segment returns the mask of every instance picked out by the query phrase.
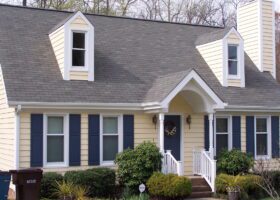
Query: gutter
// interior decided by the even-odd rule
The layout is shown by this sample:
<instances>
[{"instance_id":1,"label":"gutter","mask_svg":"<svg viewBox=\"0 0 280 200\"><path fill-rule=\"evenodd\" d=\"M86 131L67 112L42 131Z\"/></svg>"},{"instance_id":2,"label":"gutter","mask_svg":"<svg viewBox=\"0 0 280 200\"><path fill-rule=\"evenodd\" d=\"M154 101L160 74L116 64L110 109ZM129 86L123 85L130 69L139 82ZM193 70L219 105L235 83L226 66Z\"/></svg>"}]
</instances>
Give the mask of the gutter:
<instances>
[{"instance_id":1,"label":"gutter","mask_svg":"<svg viewBox=\"0 0 280 200\"><path fill-rule=\"evenodd\" d=\"M14 146L15 150L15 169L18 170L19 168L19 149L20 133L20 114L22 107L21 109L21 105L17 105L15 109L15 138L14 136L15 140Z\"/></svg>"},{"instance_id":2,"label":"gutter","mask_svg":"<svg viewBox=\"0 0 280 200\"><path fill-rule=\"evenodd\" d=\"M280 107L275 107L259 106L237 106L233 105L231 106L227 106L223 109L216 109L216 111L229 111L242 112L246 111L247 112L280 112Z\"/></svg>"}]
</instances>

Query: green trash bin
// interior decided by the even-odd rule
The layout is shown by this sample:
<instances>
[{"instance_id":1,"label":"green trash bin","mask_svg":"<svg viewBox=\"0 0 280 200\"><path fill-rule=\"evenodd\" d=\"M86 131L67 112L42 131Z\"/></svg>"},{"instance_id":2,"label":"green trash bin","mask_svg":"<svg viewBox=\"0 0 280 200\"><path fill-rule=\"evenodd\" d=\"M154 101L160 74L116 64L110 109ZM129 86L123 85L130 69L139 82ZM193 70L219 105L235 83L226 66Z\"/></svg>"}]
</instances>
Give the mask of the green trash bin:
<instances>
[{"instance_id":1,"label":"green trash bin","mask_svg":"<svg viewBox=\"0 0 280 200\"><path fill-rule=\"evenodd\" d=\"M16 200L39 200L40 198L40 188L41 184L42 174L43 171L40 169L25 169L23 170L10 170L12 177L13 184L16 186Z\"/></svg>"},{"instance_id":2,"label":"green trash bin","mask_svg":"<svg viewBox=\"0 0 280 200\"><path fill-rule=\"evenodd\" d=\"M7 200L8 196L9 187L11 179L11 174L8 172L0 171L0 200Z\"/></svg>"}]
</instances>

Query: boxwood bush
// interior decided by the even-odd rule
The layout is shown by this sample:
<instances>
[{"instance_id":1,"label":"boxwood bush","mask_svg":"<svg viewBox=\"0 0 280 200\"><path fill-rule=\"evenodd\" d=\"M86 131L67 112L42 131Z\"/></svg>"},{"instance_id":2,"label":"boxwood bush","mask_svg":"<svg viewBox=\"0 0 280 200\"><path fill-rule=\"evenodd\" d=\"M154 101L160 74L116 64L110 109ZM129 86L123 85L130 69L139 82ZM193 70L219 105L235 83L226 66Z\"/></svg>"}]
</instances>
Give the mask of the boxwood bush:
<instances>
[{"instance_id":1,"label":"boxwood bush","mask_svg":"<svg viewBox=\"0 0 280 200\"><path fill-rule=\"evenodd\" d=\"M248 173L249 170L253 167L254 163L253 157L252 157L245 153L239 150L234 149L230 151L222 151L217 160L217 167L219 172L221 172L232 175L236 175L242 173Z\"/></svg>"},{"instance_id":2,"label":"boxwood bush","mask_svg":"<svg viewBox=\"0 0 280 200\"><path fill-rule=\"evenodd\" d=\"M63 180L63 176L60 174L53 172L46 172L48 173L44 173L41 182L41 189L40 194L41 198L46 198L50 199L54 198L54 199L58 197L54 196L55 187L55 183L58 182L62 182Z\"/></svg>"},{"instance_id":3,"label":"boxwood bush","mask_svg":"<svg viewBox=\"0 0 280 200\"><path fill-rule=\"evenodd\" d=\"M117 155L117 157L115 161L118 166L117 174L121 185L123 185L131 191L131 193L138 193L138 187L141 183L145 184L152 174L156 171L161 171L161 160L162 156L158 148L154 143L148 142L144 142L136 147L134 150L129 149Z\"/></svg>"},{"instance_id":4,"label":"boxwood bush","mask_svg":"<svg viewBox=\"0 0 280 200\"><path fill-rule=\"evenodd\" d=\"M258 185L261 181L262 180L260 176L251 174L246 174L248 175L243 175L238 178L238 183L237 183L240 188L242 196L242 199L258 198L263 196L265 194L264 193L260 187ZM216 192L219 194L227 194L227 190L226 188L227 186L231 181L234 177L235 176L224 174L219 174L216 178L215 182L216 188Z\"/></svg>"},{"instance_id":5,"label":"boxwood bush","mask_svg":"<svg viewBox=\"0 0 280 200\"><path fill-rule=\"evenodd\" d=\"M155 172L150 178L147 182L147 185L149 193L152 197L159 199L183 199L190 195L192 187L191 182L188 178L180 176L173 174L169 174L165 175L159 172Z\"/></svg>"},{"instance_id":6,"label":"boxwood bush","mask_svg":"<svg viewBox=\"0 0 280 200\"><path fill-rule=\"evenodd\" d=\"M109 198L114 196L115 195L116 183L116 178L115 171L111 169L107 168L93 168L95 169L91 169L83 171L70 171L65 173L64 178L66 182L70 182L74 184L75 185L80 185L85 187L89 189L88 196L91 197L96 197Z\"/></svg>"}]
</instances>

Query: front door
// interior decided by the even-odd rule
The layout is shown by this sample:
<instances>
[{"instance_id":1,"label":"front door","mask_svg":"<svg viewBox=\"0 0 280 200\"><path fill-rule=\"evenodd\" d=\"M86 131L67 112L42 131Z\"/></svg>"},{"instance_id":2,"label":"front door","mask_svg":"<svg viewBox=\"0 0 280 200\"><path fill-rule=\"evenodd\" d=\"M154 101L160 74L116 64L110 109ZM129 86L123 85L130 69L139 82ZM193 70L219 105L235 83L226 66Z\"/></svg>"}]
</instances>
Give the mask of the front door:
<instances>
[{"instance_id":1,"label":"front door","mask_svg":"<svg viewBox=\"0 0 280 200\"><path fill-rule=\"evenodd\" d=\"M180 138L181 140L181 129L180 116L176 115L166 115L164 119L164 149L167 150L171 150L172 155L179 161L181 157L180 153L181 145Z\"/></svg>"}]
</instances>

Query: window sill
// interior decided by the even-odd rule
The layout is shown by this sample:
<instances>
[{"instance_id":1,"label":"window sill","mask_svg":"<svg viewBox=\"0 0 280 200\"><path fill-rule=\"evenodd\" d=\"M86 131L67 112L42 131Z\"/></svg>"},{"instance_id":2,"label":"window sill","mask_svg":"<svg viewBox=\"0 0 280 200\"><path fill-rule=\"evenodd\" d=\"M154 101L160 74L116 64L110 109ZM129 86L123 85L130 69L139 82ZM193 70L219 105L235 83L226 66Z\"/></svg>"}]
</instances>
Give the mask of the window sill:
<instances>
[{"instance_id":1,"label":"window sill","mask_svg":"<svg viewBox=\"0 0 280 200\"><path fill-rule=\"evenodd\" d=\"M239 75L236 76L232 75L228 75L228 80L236 80L241 79Z\"/></svg>"},{"instance_id":2,"label":"window sill","mask_svg":"<svg viewBox=\"0 0 280 200\"><path fill-rule=\"evenodd\" d=\"M270 160L271 158L271 157L267 155L268 156L263 155L265 156L255 156L255 160Z\"/></svg>"},{"instance_id":3,"label":"window sill","mask_svg":"<svg viewBox=\"0 0 280 200\"><path fill-rule=\"evenodd\" d=\"M46 169L57 168L65 168L70 167L64 163L53 163L51 164L46 164L42 167Z\"/></svg>"},{"instance_id":4,"label":"window sill","mask_svg":"<svg viewBox=\"0 0 280 200\"><path fill-rule=\"evenodd\" d=\"M111 162L101 162L100 166L109 167L115 167L116 166L114 162L113 161Z\"/></svg>"},{"instance_id":5,"label":"window sill","mask_svg":"<svg viewBox=\"0 0 280 200\"><path fill-rule=\"evenodd\" d=\"M81 71L88 72L88 68L86 67L76 67L72 66L71 68L70 66L70 71Z\"/></svg>"}]
</instances>

